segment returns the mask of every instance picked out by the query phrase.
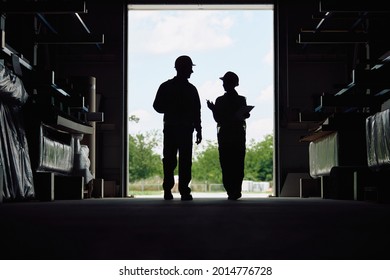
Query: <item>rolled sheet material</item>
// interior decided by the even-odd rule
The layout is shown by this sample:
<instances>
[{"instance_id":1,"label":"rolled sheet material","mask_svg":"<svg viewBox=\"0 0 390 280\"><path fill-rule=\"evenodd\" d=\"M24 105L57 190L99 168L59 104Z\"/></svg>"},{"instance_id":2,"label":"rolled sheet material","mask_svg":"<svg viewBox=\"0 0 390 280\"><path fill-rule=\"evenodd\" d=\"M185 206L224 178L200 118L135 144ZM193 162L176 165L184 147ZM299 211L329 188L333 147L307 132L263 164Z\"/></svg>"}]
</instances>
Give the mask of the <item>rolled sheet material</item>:
<instances>
[{"instance_id":1,"label":"rolled sheet material","mask_svg":"<svg viewBox=\"0 0 390 280\"><path fill-rule=\"evenodd\" d=\"M366 133L367 155L367 162L369 167L374 170L379 170L390 166L390 109L380 112L368 117L366 120Z\"/></svg>"},{"instance_id":2,"label":"rolled sheet material","mask_svg":"<svg viewBox=\"0 0 390 280\"><path fill-rule=\"evenodd\" d=\"M309 143L309 162L310 176L314 178L318 178L322 176L329 175L331 171L332 167L339 165L338 145L338 132L333 133L328 135L328 136Z\"/></svg>"}]
</instances>

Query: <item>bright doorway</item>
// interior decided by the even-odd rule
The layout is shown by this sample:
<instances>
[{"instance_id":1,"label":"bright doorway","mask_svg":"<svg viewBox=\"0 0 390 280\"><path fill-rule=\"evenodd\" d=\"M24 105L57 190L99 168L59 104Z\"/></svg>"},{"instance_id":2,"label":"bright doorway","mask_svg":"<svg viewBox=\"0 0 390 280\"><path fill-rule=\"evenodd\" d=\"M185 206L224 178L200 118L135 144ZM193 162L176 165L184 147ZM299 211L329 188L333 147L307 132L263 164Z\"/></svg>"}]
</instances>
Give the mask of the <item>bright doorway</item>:
<instances>
[{"instance_id":1,"label":"bright doorway","mask_svg":"<svg viewBox=\"0 0 390 280\"><path fill-rule=\"evenodd\" d=\"M240 84L237 88L238 93L247 97L247 104L256 105L247 122L247 153L246 176L243 188L243 197L248 196L267 194L272 187L273 177L274 89L274 18L272 5L230 5L226 7L222 5L211 6L131 5L128 12L128 104L129 120L128 124L129 138L129 194L134 196L147 195L157 195L161 194L162 174L161 156L162 152L162 115L154 111L152 105L158 86L163 82L175 76L174 61L179 55L186 54L190 56L196 65L190 80L198 89L202 104L202 116L203 138L202 144L194 147L193 179L191 185L193 192L199 192L201 196L224 192L220 177L216 138L216 124L206 105L206 99L214 100L223 93L222 83L219 79L226 71L233 71L240 76ZM209 166L198 167L206 162Z\"/></svg>"}]
</instances>

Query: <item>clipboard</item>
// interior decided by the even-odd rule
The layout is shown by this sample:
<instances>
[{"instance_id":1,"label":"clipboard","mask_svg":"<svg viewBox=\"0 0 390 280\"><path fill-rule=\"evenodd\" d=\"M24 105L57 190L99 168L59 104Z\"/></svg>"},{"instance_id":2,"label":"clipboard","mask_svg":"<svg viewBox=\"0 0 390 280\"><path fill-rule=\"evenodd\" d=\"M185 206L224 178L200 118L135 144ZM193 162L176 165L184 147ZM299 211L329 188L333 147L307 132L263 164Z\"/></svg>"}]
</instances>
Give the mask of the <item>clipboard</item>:
<instances>
[{"instance_id":1,"label":"clipboard","mask_svg":"<svg viewBox=\"0 0 390 280\"><path fill-rule=\"evenodd\" d=\"M236 116L240 119L242 119L242 120L246 118L245 115L249 114L255 106L251 105L245 105L247 106L243 106L236 112Z\"/></svg>"}]
</instances>

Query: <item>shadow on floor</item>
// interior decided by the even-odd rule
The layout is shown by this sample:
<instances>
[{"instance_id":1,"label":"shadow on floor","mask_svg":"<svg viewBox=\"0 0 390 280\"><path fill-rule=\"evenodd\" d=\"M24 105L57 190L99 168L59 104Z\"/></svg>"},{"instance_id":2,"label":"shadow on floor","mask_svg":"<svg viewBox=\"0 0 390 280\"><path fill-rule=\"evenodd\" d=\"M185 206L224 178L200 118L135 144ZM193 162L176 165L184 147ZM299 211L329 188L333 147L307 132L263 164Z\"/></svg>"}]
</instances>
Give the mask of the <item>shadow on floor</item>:
<instances>
[{"instance_id":1,"label":"shadow on floor","mask_svg":"<svg viewBox=\"0 0 390 280\"><path fill-rule=\"evenodd\" d=\"M369 202L321 199L317 198L255 198L245 197L238 201L229 201L223 198L198 198L191 201L181 201L177 199L165 201L160 198L111 198L43 202L0 203L0 215L2 247L0 251L0 259L100 259L104 260L117 259L164 259L168 260L185 259L208 259L217 260L232 259L273 260L381 259L385 258L390 249L390 230L388 226L390 215L390 205Z\"/></svg>"}]
</instances>

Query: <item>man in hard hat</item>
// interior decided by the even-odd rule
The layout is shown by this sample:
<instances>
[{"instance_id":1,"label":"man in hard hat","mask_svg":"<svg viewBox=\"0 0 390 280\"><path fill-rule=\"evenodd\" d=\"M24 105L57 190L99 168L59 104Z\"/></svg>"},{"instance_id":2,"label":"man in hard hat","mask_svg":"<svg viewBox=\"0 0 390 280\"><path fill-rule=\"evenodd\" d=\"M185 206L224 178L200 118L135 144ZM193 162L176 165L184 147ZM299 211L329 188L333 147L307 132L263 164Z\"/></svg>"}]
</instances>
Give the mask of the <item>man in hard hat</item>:
<instances>
[{"instance_id":1,"label":"man in hard hat","mask_svg":"<svg viewBox=\"0 0 390 280\"><path fill-rule=\"evenodd\" d=\"M223 82L225 93L217 98L215 104L211 101L207 101L208 108L212 111L214 119L217 123L217 133L219 156L220 163L222 171L222 178L223 184L228 196L228 200L236 200L241 197L242 183L244 176L244 164L246 149L246 124L245 119L250 117L249 111L253 106L247 106L246 98L238 94L234 87L239 86L239 77L233 72L227 71L224 76L220 78Z\"/></svg>"},{"instance_id":2,"label":"man in hard hat","mask_svg":"<svg viewBox=\"0 0 390 280\"><path fill-rule=\"evenodd\" d=\"M177 154L179 155L178 170L179 179L178 188L181 196L181 200L192 200L191 190L189 186L191 179L193 136L194 129L196 132L196 145L202 141L201 114L201 107L199 95L195 86L188 81L193 71L193 63L190 57L186 55L182 55L177 58L175 62L176 76L164 82L159 87L153 105L154 109L158 112L164 114L163 120L164 124L163 133L164 137L163 144L163 164L164 178L163 182L164 196L164 200L172 200L173 196L171 191L175 184L174 175L174 171L177 165Z\"/></svg>"}]
</instances>

